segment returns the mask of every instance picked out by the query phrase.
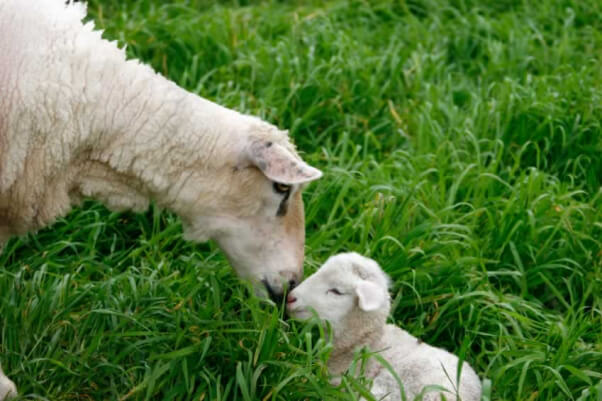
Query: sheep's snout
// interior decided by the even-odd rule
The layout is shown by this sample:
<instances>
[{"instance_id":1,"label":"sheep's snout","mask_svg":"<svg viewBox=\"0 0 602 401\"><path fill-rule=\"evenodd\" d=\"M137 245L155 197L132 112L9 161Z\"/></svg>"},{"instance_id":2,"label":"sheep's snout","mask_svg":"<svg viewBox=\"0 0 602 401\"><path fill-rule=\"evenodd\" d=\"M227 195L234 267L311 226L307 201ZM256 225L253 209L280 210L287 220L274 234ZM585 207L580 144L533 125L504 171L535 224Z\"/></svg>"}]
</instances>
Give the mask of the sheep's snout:
<instances>
[{"instance_id":1,"label":"sheep's snout","mask_svg":"<svg viewBox=\"0 0 602 401\"><path fill-rule=\"evenodd\" d=\"M284 293L276 291L266 280L262 281L265 286L269 296L271 300L275 302L276 304L280 304L282 301L284 297Z\"/></svg>"},{"instance_id":2,"label":"sheep's snout","mask_svg":"<svg viewBox=\"0 0 602 401\"><path fill-rule=\"evenodd\" d=\"M262 281L271 299L275 302L279 304L285 299L287 295L291 290L297 286L300 281L301 273L297 273L288 271L282 271L278 273L278 277L274 280L270 280L264 279Z\"/></svg>"},{"instance_id":3,"label":"sheep's snout","mask_svg":"<svg viewBox=\"0 0 602 401\"><path fill-rule=\"evenodd\" d=\"M285 282L284 285L286 291L290 291L296 287L299 284L301 276L301 273L290 272L288 271L284 271L279 273Z\"/></svg>"}]
</instances>

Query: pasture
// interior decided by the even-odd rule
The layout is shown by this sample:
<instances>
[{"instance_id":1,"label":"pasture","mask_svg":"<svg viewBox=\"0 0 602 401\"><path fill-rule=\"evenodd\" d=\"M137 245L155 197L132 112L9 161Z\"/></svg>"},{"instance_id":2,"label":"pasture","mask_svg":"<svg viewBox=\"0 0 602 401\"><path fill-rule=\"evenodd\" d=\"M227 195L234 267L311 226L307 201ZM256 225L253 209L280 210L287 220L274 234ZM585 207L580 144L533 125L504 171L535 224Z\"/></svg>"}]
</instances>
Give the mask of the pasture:
<instances>
[{"instance_id":1,"label":"pasture","mask_svg":"<svg viewBox=\"0 0 602 401\"><path fill-rule=\"evenodd\" d=\"M602 5L599 1L353 0L312 1L90 0L89 15L106 37L127 46L128 55L143 61L188 90L236 110L256 115L289 130L305 160L326 173L304 191L307 224L306 277L333 253L353 250L378 260L393 280L393 321L425 341L461 355L485 378L485 400L602 400ZM365 382L347 376L338 389L329 385L325 365L330 349L327 336L316 327L286 320L281 306L250 296L249 286L239 282L215 244L191 244L181 239L181 224L175 216L154 206L144 214L114 213L90 200L51 227L25 237L11 239L0 256L0 352L5 373L17 383L23 399L80 400L352 400L365 393Z\"/></svg>"}]
</instances>

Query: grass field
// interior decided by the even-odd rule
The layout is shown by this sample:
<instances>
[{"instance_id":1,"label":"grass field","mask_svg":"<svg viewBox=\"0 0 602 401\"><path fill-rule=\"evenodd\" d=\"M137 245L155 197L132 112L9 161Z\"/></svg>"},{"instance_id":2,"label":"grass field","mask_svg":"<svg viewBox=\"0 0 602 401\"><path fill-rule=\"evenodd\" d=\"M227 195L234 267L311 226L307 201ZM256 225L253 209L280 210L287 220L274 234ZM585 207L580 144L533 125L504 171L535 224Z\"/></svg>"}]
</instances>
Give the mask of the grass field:
<instances>
[{"instance_id":1,"label":"grass field","mask_svg":"<svg viewBox=\"0 0 602 401\"><path fill-rule=\"evenodd\" d=\"M90 15L106 36L128 46L128 55L140 58L185 88L231 108L258 115L290 131L305 159L326 173L304 193L307 217L306 275L312 272L331 254L351 249L377 259L393 279L393 321L428 342L462 355L485 379L485 400L602 400L602 4L597 0L503 0L497 1L441 0L226 1L90 0ZM143 215L111 213L99 204L89 202L49 228L24 238L10 240L0 258L0 346L5 372L17 382L24 399L82 400L353 400L366 384L348 377L339 389L329 386L325 366L330 345L314 326L285 321L281 309L249 295L214 244L193 245L182 240L180 222L174 215L152 208Z\"/></svg>"}]
</instances>

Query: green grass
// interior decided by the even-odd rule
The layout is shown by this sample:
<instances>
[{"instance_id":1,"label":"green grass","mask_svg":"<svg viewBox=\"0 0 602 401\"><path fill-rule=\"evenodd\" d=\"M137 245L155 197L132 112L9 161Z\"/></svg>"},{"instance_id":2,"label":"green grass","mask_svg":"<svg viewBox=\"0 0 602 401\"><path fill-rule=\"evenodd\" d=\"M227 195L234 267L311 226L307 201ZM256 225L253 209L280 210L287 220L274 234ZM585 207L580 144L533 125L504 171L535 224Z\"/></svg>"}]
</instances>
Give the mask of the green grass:
<instances>
[{"instance_id":1,"label":"green grass","mask_svg":"<svg viewBox=\"0 0 602 401\"><path fill-rule=\"evenodd\" d=\"M107 37L128 45L128 51L187 89L232 108L261 116L289 130L307 160L326 173L305 192L307 216L306 275L312 272L331 254L352 249L377 259L393 279L393 321L428 342L459 354L489 381L484 400L602 400L602 36L602 3L596 0L480 1L465 0L293 1L138 1L92 0L88 11ZM0 257L0 347L4 369L17 382L25 399L74 400L352 400L363 385L349 377L343 384L344 392L329 385L325 367L330 346L315 326L294 324L282 318L282 310L249 295L213 244L193 245L182 240L179 219L153 208L143 215L112 213L92 201L41 233L10 241Z\"/></svg>"}]
</instances>

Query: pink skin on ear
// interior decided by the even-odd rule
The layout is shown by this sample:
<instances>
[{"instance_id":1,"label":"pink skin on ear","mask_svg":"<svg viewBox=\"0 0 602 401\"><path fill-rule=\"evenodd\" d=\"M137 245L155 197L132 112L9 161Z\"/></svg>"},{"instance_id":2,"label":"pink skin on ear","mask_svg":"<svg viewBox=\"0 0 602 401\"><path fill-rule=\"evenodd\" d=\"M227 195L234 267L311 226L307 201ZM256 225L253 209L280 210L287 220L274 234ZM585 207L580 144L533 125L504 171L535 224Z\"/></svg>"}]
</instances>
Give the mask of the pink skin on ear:
<instances>
[{"instance_id":1,"label":"pink skin on ear","mask_svg":"<svg viewBox=\"0 0 602 401\"><path fill-rule=\"evenodd\" d=\"M309 165L296 156L283 146L277 143L257 141L250 146L249 153L250 161L262 171L266 177L273 181L285 184L299 184L315 180L322 176L322 172Z\"/></svg>"},{"instance_id":2,"label":"pink skin on ear","mask_svg":"<svg viewBox=\"0 0 602 401\"><path fill-rule=\"evenodd\" d=\"M356 289L356 293L359 300L359 304L360 308L364 311L372 311L376 310L381 307L386 296L385 291L375 283L363 280L358 283Z\"/></svg>"}]
</instances>

